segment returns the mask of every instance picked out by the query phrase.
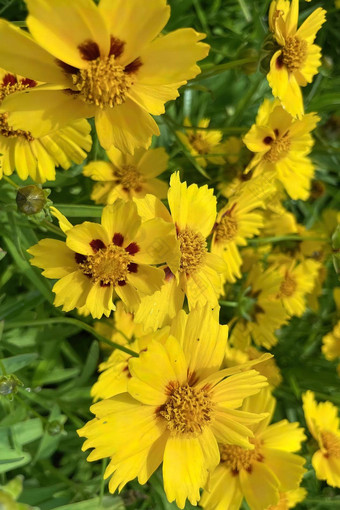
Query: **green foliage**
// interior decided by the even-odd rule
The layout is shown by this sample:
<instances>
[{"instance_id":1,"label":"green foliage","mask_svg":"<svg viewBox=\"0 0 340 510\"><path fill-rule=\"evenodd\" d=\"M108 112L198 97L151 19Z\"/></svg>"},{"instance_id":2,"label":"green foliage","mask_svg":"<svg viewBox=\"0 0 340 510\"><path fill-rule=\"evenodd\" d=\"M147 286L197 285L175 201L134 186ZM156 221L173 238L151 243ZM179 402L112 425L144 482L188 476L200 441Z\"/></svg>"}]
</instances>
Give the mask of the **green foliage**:
<instances>
[{"instance_id":1,"label":"green foliage","mask_svg":"<svg viewBox=\"0 0 340 510\"><path fill-rule=\"evenodd\" d=\"M105 462L88 463L76 430L90 419L90 389L95 380L98 362L106 356L100 352L98 340L104 340L94 333L91 319L82 317L73 312L66 315L53 306L52 282L42 277L39 270L29 264L26 250L44 236L60 238L61 232L45 213L38 217L25 215L16 209L16 185L23 185L15 175L10 179L0 181L0 356L0 378L15 375L18 381L10 395L0 395L0 481L3 486L19 474L24 477L23 489L17 501L45 510L91 510L100 509L123 510L169 510L177 507L167 502L162 487L161 476L158 471L145 487L131 482L119 497L109 495L106 482L102 480ZM171 0L172 16L166 30L189 26L206 33L211 49L210 55L202 65L202 74L181 89L181 97L168 105L166 114L158 119L162 134L153 144L165 147L170 155L170 164L165 179L178 168L189 183L216 185L219 175L214 167L204 171L180 142L175 132L182 128L184 117L189 116L194 125L203 115L212 118L212 128L221 129L226 137L243 134L253 122L260 104L269 91L265 76L256 69L262 44L267 34L266 15L270 0ZM293 319L280 333L280 342L273 352L284 376L284 382L276 391L279 403L275 418L304 421L301 408L301 393L308 389L315 391L317 398L330 400L340 407L340 389L335 364L325 360L320 351L321 337L331 330L337 319L331 288L339 284L331 259L328 264L328 276L318 312L309 311L302 319ZM317 111L322 119L315 133L316 142L313 155L319 177L326 185L326 193L316 200L291 202L289 206L301 222L310 227L318 220L325 208L338 208L340 203L339 180L340 156L340 63L339 12L334 9L332 0L323 0L301 5L303 19L318 5L328 9L328 20L317 41L323 48L324 60L320 73L304 93L308 112ZM55 182L46 182L44 188L52 190L49 199L74 223L88 219L94 221L100 217L102 208L90 201L91 181L82 176L82 166L74 165L68 172L59 171ZM296 507L305 510L315 509L340 508L340 492L316 480L310 461L313 445L309 441L304 448L308 461L304 484L309 494L305 502ZM0 0L0 16L13 21L25 20L25 6L22 0ZM94 146L86 162L103 157L95 138ZM222 306L221 322L227 322L233 314L233 307ZM242 300L238 283L227 298L235 302Z\"/></svg>"}]
</instances>

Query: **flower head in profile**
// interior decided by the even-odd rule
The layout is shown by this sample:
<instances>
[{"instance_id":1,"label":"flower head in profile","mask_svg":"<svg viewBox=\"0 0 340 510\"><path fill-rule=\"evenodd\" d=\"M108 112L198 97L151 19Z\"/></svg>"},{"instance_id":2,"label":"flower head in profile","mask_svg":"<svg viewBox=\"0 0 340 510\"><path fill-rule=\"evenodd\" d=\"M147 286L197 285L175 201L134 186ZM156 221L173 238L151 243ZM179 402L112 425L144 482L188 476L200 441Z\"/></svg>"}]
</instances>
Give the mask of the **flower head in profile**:
<instances>
[{"instance_id":1,"label":"flower head in profile","mask_svg":"<svg viewBox=\"0 0 340 510\"><path fill-rule=\"evenodd\" d=\"M125 154L112 146L106 153L110 161L92 161L83 168L84 175L89 177L97 182L92 191L91 198L98 204L112 204L118 197L127 200L135 197L140 198L149 193L154 195L161 199L166 197L168 186L165 182L156 177L166 170L168 161L168 156L164 148L148 149L137 149L133 155Z\"/></svg>"},{"instance_id":2,"label":"flower head in profile","mask_svg":"<svg viewBox=\"0 0 340 510\"><path fill-rule=\"evenodd\" d=\"M242 446L248 451L254 451L254 444L248 439L253 437L252 426L264 418L267 414L238 410L246 397L257 393L267 384L266 379L251 368L257 362L252 362L220 371L227 340L227 326L220 326L218 322L218 310L207 305L203 308L197 308L187 315L181 310L171 327L171 334L162 342L152 341L138 357L129 360L130 377L126 392L95 404L90 410L97 416L78 431L79 435L87 438L82 449L94 448L87 460L96 460L107 457L111 459L105 473L105 478L111 477L109 484L110 491L121 490L127 482L137 477L143 485L162 462L164 487L169 502L175 501L183 509L187 498L195 506L200 497L200 489L206 484L208 476L221 460L217 442Z\"/></svg>"},{"instance_id":3,"label":"flower head in profile","mask_svg":"<svg viewBox=\"0 0 340 510\"><path fill-rule=\"evenodd\" d=\"M309 431L318 443L319 448L314 454L312 458L312 464L315 470L317 478L321 480L325 480L327 484L333 487L340 487L340 421L338 415L338 408L328 401L316 403L313 391L307 391L303 396L303 406L305 417Z\"/></svg>"},{"instance_id":4,"label":"flower head in profile","mask_svg":"<svg viewBox=\"0 0 340 510\"><path fill-rule=\"evenodd\" d=\"M37 138L33 137L28 129L14 129L8 121L8 113L3 111L0 115L0 179L5 175L11 175L15 170L21 179L25 180L30 176L35 182L43 183L47 180L55 180L55 168L59 166L67 170L73 162L78 164L82 163L91 147L90 124L84 119L73 122L67 126ZM6 97L18 92L31 90L39 85L36 81L19 76L0 69L0 106Z\"/></svg>"},{"instance_id":5,"label":"flower head in profile","mask_svg":"<svg viewBox=\"0 0 340 510\"><path fill-rule=\"evenodd\" d=\"M272 101L265 99L258 112L255 123L244 137L244 144L255 154L245 171L254 170L254 175L263 174L270 181L276 179L284 188L291 198L306 200L310 192L311 183L314 173L314 165L308 156L314 143L311 132L315 127L319 117L313 113L307 114L299 120L295 120L282 106L278 100Z\"/></svg>"},{"instance_id":6,"label":"flower head in profile","mask_svg":"<svg viewBox=\"0 0 340 510\"><path fill-rule=\"evenodd\" d=\"M182 307L186 295L190 310L198 304L203 306L208 302L213 307L218 305L218 298L222 291L222 275L227 269L226 264L221 257L208 251L207 237L211 234L216 218L216 198L213 193L213 189L209 189L206 185L199 187L195 184L188 186L186 182L180 182L179 173L175 173L171 176L168 197L170 213L163 203L155 197L148 195L143 199L135 199L140 216L145 220L155 216L175 225L180 256L179 269L175 272L168 267L164 267L164 284L159 292L144 298L135 316L136 322L141 322L154 330L168 323Z\"/></svg>"},{"instance_id":7,"label":"flower head in profile","mask_svg":"<svg viewBox=\"0 0 340 510\"><path fill-rule=\"evenodd\" d=\"M9 113L9 120L16 130L24 126L36 137L75 119L87 117L94 117L100 143L106 150L113 145L122 151L132 153L136 147L149 147L152 135L159 135L159 129L152 116L164 113L164 104L178 96L178 88L201 72L196 62L206 57L210 47L200 41L206 36L188 28L179 29L159 37L170 16L170 9L165 0L149 0L145 3L138 0L100 0L99 6L92 0L27 0L28 15L27 22L30 35L2 20L0 24L0 41L5 50L1 53L0 64L11 71L48 84L6 99L4 107Z\"/></svg>"},{"instance_id":8,"label":"flower head in profile","mask_svg":"<svg viewBox=\"0 0 340 510\"><path fill-rule=\"evenodd\" d=\"M251 426L254 436L250 439L254 446L254 450L247 450L242 447L223 443L219 444L221 459L220 464L212 474L208 490L204 491L200 504L205 510L238 510L244 498L251 510L275 509L284 493L298 489L304 470L303 465L306 459L293 453L301 449L301 443L305 438L304 432L298 423L289 423L286 419L270 425L275 409L275 400L272 396L269 389L265 388L259 393L245 400L241 409L247 412L262 413L268 413L267 418Z\"/></svg>"},{"instance_id":9,"label":"flower head in profile","mask_svg":"<svg viewBox=\"0 0 340 510\"><path fill-rule=\"evenodd\" d=\"M301 88L312 82L313 78L321 64L321 48L314 43L317 33L326 19L324 9L317 7L298 29L299 0L292 0L290 4L287 0L272 0L269 12L269 26L279 47L272 57L270 64L270 70L267 76L268 81L274 96L280 99L285 109L294 117L302 117L304 110Z\"/></svg>"},{"instance_id":10,"label":"flower head in profile","mask_svg":"<svg viewBox=\"0 0 340 510\"><path fill-rule=\"evenodd\" d=\"M216 155L222 152L222 144L221 146L222 135L221 131L209 129L210 119L201 119L198 123L197 128L192 126L190 121L187 117L184 121L184 126L187 127L185 133L178 131L177 135L181 141L195 159L198 164L204 168L207 166L208 162L218 165L224 163L223 155Z\"/></svg>"},{"instance_id":11,"label":"flower head in profile","mask_svg":"<svg viewBox=\"0 0 340 510\"><path fill-rule=\"evenodd\" d=\"M44 269L43 275L58 280L52 289L56 295L54 303L56 307L62 305L64 311L85 307L95 318L100 318L103 314L107 316L115 309L113 298L119 296L129 310L134 310L139 303L141 295L153 293L160 288L163 282L163 270L153 266L163 262L172 255L176 246L175 232L172 225L156 218L142 223L135 204L119 200L103 209L101 224L88 222L74 226L62 215L53 208L54 214L58 217L60 226L66 235L66 242L53 239L44 239L27 251L33 256L30 264Z\"/></svg>"},{"instance_id":12,"label":"flower head in profile","mask_svg":"<svg viewBox=\"0 0 340 510\"><path fill-rule=\"evenodd\" d=\"M242 264L242 258L238 247L247 245L247 240L260 233L263 223L261 211L265 206L265 201L268 196L275 192L275 187L269 183L261 176L260 176L244 183L237 190L229 199L228 204L219 211L214 227L212 240L211 251L223 258L227 265L227 270L224 276L228 282L235 282L237 278L241 278L240 268Z\"/></svg>"}]
</instances>

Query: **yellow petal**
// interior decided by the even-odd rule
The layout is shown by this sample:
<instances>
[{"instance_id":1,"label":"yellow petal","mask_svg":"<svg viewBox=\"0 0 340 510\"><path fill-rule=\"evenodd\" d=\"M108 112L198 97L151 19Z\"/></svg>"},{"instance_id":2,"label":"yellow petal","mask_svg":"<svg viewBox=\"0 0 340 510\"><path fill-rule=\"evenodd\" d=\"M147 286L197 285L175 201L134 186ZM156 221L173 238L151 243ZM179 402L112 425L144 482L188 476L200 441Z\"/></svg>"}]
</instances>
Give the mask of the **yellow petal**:
<instances>
[{"instance_id":1,"label":"yellow petal","mask_svg":"<svg viewBox=\"0 0 340 510\"><path fill-rule=\"evenodd\" d=\"M0 20L0 59L2 67L11 72L38 81L70 85L70 81L56 64L55 59L32 39L27 32L18 28L4 20Z\"/></svg>"},{"instance_id":2,"label":"yellow petal","mask_svg":"<svg viewBox=\"0 0 340 510\"><path fill-rule=\"evenodd\" d=\"M98 8L92 0L78 0L74 2L70 2L67 0L27 0L27 5L29 13L27 20L27 24L31 33L40 45L61 61L78 68L82 68L86 67L88 63L87 59L83 59L79 46L85 43L94 42L98 45L101 56L108 56L110 47L110 40L106 25L102 17Z\"/></svg>"},{"instance_id":3,"label":"yellow petal","mask_svg":"<svg viewBox=\"0 0 340 510\"><path fill-rule=\"evenodd\" d=\"M107 238L112 242L114 234L118 233L123 236L123 246L125 247L133 241L136 242L136 236L141 224L141 220L138 214L136 205L132 202L126 202L122 200L116 200L114 204L106 206L103 210L102 214L101 223L106 232Z\"/></svg>"},{"instance_id":4,"label":"yellow petal","mask_svg":"<svg viewBox=\"0 0 340 510\"><path fill-rule=\"evenodd\" d=\"M168 20L170 15L170 7L166 4L166 0L148 0L146 3L139 0L129 0L128 4L125 0L101 0L99 4L99 8L106 22L110 34L114 37L124 42L124 47L123 52L119 59L119 63L126 65L141 55L144 47L148 44L161 32Z\"/></svg>"},{"instance_id":5,"label":"yellow petal","mask_svg":"<svg viewBox=\"0 0 340 510\"><path fill-rule=\"evenodd\" d=\"M178 507L183 509L187 498L195 507L200 498L200 494L199 489L206 483L207 473L203 453L198 438L170 437L167 442L164 453L163 468L164 489L168 500L172 502L175 500Z\"/></svg>"},{"instance_id":6,"label":"yellow petal","mask_svg":"<svg viewBox=\"0 0 340 510\"><path fill-rule=\"evenodd\" d=\"M96 127L100 143L106 149L113 145L120 150L127 153L132 154L136 148L141 147L147 148L150 146L152 135L159 135L159 130L157 125L153 118L143 109L130 99L127 99L125 103L111 109L101 110L96 113Z\"/></svg>"},{"instance_id":7,"label":"yellow petal","mask_svg":"<svg viewBox=\"0 0 340 510\"><path fill-rule=\"evenodd\" d=\"M113 181L114 179L113 166L109 162L103 161L93 161L83 167L83 174L88 177L94 180L99 181Z\"/></svg>"},{"instance_id":8,"label":"yellow petal","mask_svg":"<svg viewBox=\"0 0 340 510\"><path fill-rule=\"evenodd\" d=\"M285 492L291 490L297 489L299 486L303 475L306 470L302 467L305 463L304 457L285 451L263 447L261 450L265 459L265 464L280 482L280 491Z\"/></svg>"},{"instance_id":9,"label":"yellow petal","mask_svg":"<svg viewBox=\"0 0 340 510\"><path fill-rule=\"evenodd\" d=\"M1 111L8 112L8 123L15 129L22 129L30 132L36 138L41 137L56 129L60 129L70 122L80 118L92 117L94 113L94 109L92 105L87 104L73 95L61 90L44 90L43 87L35 87L26 92L20 92L7 96L1 105Z\"/></svg>"},{"instance_id":10,"label":"yellow petal","mask_svg":"<svg viewBox=\"0 0 340 510\"><path fill-rule=\"evenodd\" d=\"M143 64L139 70L138 75L138 82L149 85L161 85L185 82L200 73L200 69L196 62L206 57L209 52L209 45L199 42L206 36L190 28L183 28L174 31L153 41L140 55ZM181 55L180 60L177 55Z\"/></svg>"},{"instance_id":11,"label":"yellow petal","mask_svg":"<svg viewBox=\"0 0 340 510\"><path fill-rule=\"evenodd\" d=\"M90 244L94 240L101 240L106 246L109 244L110 240L107 233L104 228L100 225L96 223L88 222L83 223L75 226L71 229L67 231L67 238L66 242L67 246L75 252L85 255L93 255L94 251Z\"/></svg>"},{"instance_id":12,"label":"yellow petal","mask_svg":"<svg viewBox=\"0 0 340 510\"><path fill-rule=\"evenodd\" d=\"M78 266L75 259L74 252L69 249L64 242L53 239L42 239L41 241L27 250L34 258L30 260L30 264L44 269L43 275L48 278L61 278L77 270Z\"/></svg>"},{"instance_id":13,"label":"yellow petal","mask_svg":"<svg viewBox=\"0 0 340 510\"><path fill-rule=\"evenodd\" d=\"M242 469L239 473L241 489L246 500L252 510L262 510L267 508L272 505L276 505L280 497L278 488L279 490L280 483L276 476L266 467L265 463L255 462L252 467L252 471L248 473L246 470Z\"/></svg>"}]
</instances>

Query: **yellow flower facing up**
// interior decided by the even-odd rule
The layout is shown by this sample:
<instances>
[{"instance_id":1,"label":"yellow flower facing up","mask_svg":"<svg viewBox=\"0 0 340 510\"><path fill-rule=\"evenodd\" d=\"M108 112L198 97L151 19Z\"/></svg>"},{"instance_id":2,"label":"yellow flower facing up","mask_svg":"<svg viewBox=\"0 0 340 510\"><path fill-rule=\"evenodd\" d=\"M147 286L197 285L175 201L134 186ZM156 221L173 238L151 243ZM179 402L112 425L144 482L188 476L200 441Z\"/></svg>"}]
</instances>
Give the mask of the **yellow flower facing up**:
<instances>
[{"instance_id":1,"label":"yellow flower facing up","mask_svg":"<svg viewBox=\"0 0 340 510\"><path fill-rule=\"evenodd\" d=\"M275 266L271 265L268 269L264 270L261 264L254 264L244 284L245 288L249 289L246 296L248 302L244 311L244 316L232 320L233 327L231 331L230 341L233 346L239 349L244 350L248 348L252 341L257 345L269 349L276 344L278 340L275 331L288 322L288 315L280 300L277 300L273 297L278 293L282 277Z\"/></svg>"},{"instance_id":2,"label":"yellow flower facing up","mask_svg":"<svg viewBox=\"0 0 340 510\"><path fill-rule=\"evenodd\" d=\"M154 330L168 323L182 307L186 295L190 310L198 304L203 306L208 302L213 307L218 305L218 298L222 291L222 275L227 269L226 263L218 255L208 252L207 239L211 232L216 219L216 199L212 189L208 189L207 185L199 187L195 184L188 186L180 181L179 174L175 173L171 176L168 198L171 214L158 198L148 195L143 199L135 199L140 214L144 220L157 216L176 226L177 238L180 254L180 263L178 271L174 272L165 267L165 278L163 288L153 295L144 297L135 317L135 320Z\"/></svg>"},{"instance_id":3,"label":"yellow flower facing up","mask_svg":"<svg viewBox=\"0 0 340 510\"><path fill-rule=\"evenodd\" d=\"M151 0L144 2L137 0L100 0L98 7L93 0L27 0L28 15L27 24L31 35L2 20L0 24L0 65L11 71L48 84L7 98L3 106L9 114L9 122L16 129L26 128L36 137L46 134L52 127L57 128L77 118L94 117L100 143L106 150L113 145L124 152L132 153L136 147L149 147L152 135L159 135L159 128L151 115L162 115L165 103L178 97L178 88L201 72L196 62L206 57L210 47L200 41L206 36L188 28L179 29L159 37L170 16L170 9L165 0Z\"/></svg>"},{"instance_id":4,"label":"yellow flower facing up","mask_svg":"<svg viewBox=\"0 0 340 510\"><path fill-rule=\"evenodd\" d=\"M112 204L118 197L127 200L136 197L142 198L148 193L153 194L161 199L166 198L168 187L167 183L157 178L155 178L166 170L168 161L168 156L164 148L148 149L137 149L133 155L125 154L112 146L107 152L110 161L94 161L85 166L83 170L84 175L98 182L94 186L91 197L97 204Z\"/></svg>"},{"instance_id":5,"label":"yellow flower facing up","mask_svg":"<svg viewBox=\"0 0 340 510\"><path fill-rule=\"evenodd\" d=\"M160 288L163 282L163 270L152 266L162 263L175 253L176 243L174 227L158 218L142 223L134 203L117 200L114 204L103 209L101 224L88 222L74 226L62 215L52 207L52 211L59 220L60 227L66 235L66 242L53 239L44 239L27 251L33 256L30 264L44 269L43 276L59 280L52 289L56 295L54 303L56 307L62 305L64 311L85 307L95 318L100 318L103 314L107 316L115 309L113 298L119 296L129 310L134 310L139 303L141 295L153 293ZM154 242L162 238L162 246Z\"/></svg>"},{"instance_id":6,"label":"yellow flower facing up","mask_svg":"<svg viewBox=\"0 0 340 510\"><path fill-rule=\"evenodd\" d=\"M30 176L35 182L43 183L47 180L55 180L55 168L59 166L66 170L74 163L81 164L85 158L92 145L89 123L84 119L73 122L67 126L37 138L33 137L28 129L15 129L8 121L8 113L3 111L0 115L0 180L3 175L10 176L15 170L21 179L25 180ZM0 107L5 98L19 91L27 91L37 87L38 83L33 80L9 73L0 68Z\"/></svg>"},{"instance_id":7,"label":"yellow flower facing up","mask_svg":"<svg viewBox=\"0 0 340 510\"><path fill-rule=\"evenodd\" d=\"M306 298L307 295L312 292L318 275L320 264L316 261L308 259L298 263L293 259L286 264L281 264L278 268L278 270L283 277L280 286L279 291L276 296L277 299L281 300L290 317L294 315L300 317L305 311L307 307Z\"/></svg>"},{"instance_id":8,"label":"yellow flower facing up","mask_svg":"<svg viewBox=\"0 0 340 510\"><path fill-rule=\"evenodd\" d=\"M306 200L310 192L311 183L314 173L314 165L308 156L314 143L311 133L320 118L313 113L305 115L302 119L296 120L281 106L278 100L272 101L265 99L258 112L256 122L244 138L244 143L255 155L247 167L246 172L254 168L254 176L263 173L270 183L273 179L279 181L291 198Z\"/></svg>"},{"instance_id":9,"label":"yellow flower facing up","mask_svg":"<svg viewBox=\"0 0 340 510\"><path fill-rule=\"evenodd\" d=\"M250 439L254 446L254 450L247 450L241 447L226 443L220 443L221 462L217 468L212 474L208 488L204 492L200 504L205 510L238 510L244 497L251 510L265 510L276 506L282 497L282 493L298 489L304 470L303 465L306 459L293 453L301 449L301 443L305 438L304 432L297 422L289 423L286 419L270 425L275 408L275 400L272 396L269 389L265 388L259 393L245 400L242 407L244 412L267 413L267 418L251 426L254 436Z\"/></svg>"},{"instance_id":10,"label":"yellow flower facing up","mask_svg":"<svg viewBox=\"0 0 340 510\"><path fill-rule=\"evenodd\" d=\"M312 82L313 78L321 64L321 48L313 43L319 30L326 19L324 9L318 8L308 17L298 29L299 0L294 0L290 3L286 0L272 0L269 12L269 26L279 47L271 59L270 68L267 78L274 96L279 98L287 111L295 117L302 117L304 110L301 88Z\"/></svg>"},{"instance_id":11,"label":"yellow flower facing up","mask_svg":"<svg viewBox=\"0 0 340 510\"><path fill-rule=\"evenodd\" d=\"M204 168L207 166L208 162L218 165L224 163L223 157L218 153L222 153L222 147L220 143L222 138L222 134L221 131L209 129L210 119L201 119L198 123L198 129L192 127L190 120L186 118L183 125L189 128L184 133L180 131L176 133L180 140L195 158L198 164Z\"/></svg>"},{"instance_id":12,"label":"yellow flower facing up","mask_svg":"<svg viewBox=\"0 0 340 510\"><path fill-rule=\"evenodd\" d=\"M109 491L121 490L127 482L137 477L140 484L144 484L163 461L163 476L165 493L170 502L175 501L180 508L184 508L186 499L195 505L200 498L200 490L206 483L209 475L221 460L217 442L241 446L248 451L254 451L254 444L248 439L254 437L251 427L267 415L238 409L246 397L257 393L267 384L265 378L250 368L257 363L253 362L224 370L219 370L225 351L227 339L227 326L220 326L218 322L218 310L207 305L203 308L197 308L187 315L181 310L171 327L172 334L163 342L153 341L138 357L129 360L130 377L127 392L95 404L90 409L97 416L78 431L79 436L87 438L82 449L94 448L87 460L92 461L107 457L111 459L105 473L105 478L112 476L109 483Z\"/></svg>"},{"instance_id":13,"label":"yellow flower facing up","mask_svg":"<svg viewBox=\"0 0 340 510\"><path fill-rule=\"evenodd\" d=\"M340 421L338 415L338 408L328 401L316 403L313 392L307 391L303 396L303 407L306 421L310 432L319 445L319 449L314 454L312 458L312 464L315 470L317 478L321 480L325 480L327 484L333 487L340 487Z\"/></svg>"},{"instance_id":14,"label":"yellow flower facing up","mask_svg":"<svg viewBox=\"0 0 340 510\"><path fill-rule=\"evenodd\" d=\"M247 245L247 240L259 234L263 224L263 219L260 209L265 208L265 199L275 191L275 187L269 184L260 176L245 183L230 197L227 205L220 210L214 225L211 252L218 255L226 262L227 270L224 276L228 282L235 282L237 278L241 278L241 273L240 268L242 264L242 258L238 247Z\"/></svg>"}]
</instances>

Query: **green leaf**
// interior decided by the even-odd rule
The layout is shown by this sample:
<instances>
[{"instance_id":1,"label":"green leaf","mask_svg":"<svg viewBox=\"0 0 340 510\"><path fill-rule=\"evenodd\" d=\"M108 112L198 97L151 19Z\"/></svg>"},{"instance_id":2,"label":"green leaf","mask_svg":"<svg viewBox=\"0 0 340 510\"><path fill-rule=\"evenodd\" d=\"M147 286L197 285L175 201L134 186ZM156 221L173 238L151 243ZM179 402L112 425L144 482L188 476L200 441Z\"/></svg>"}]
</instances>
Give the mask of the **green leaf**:
<instances>
[{"instance_id":1,"label":"green leaf","mask_svg":"<svg viewBox=\"0 0 340 510\"><path fill-rule=\"evenodd\" d=\"M64 204L53 204L57 209L68 218L78 217L82 217L89 218L89 217L96 218L100 218L102 213L103 207L101 206L84 205Z\"/></svg>"},{"instance_id":2,"label":"green leaf","mask_svg":"<svg viewBox=\"0 0 340 510\"><path fill-rule=\"evenodd\" d=\"M113 510L124 510L125 507L120 497L104 497L101 505L99 498L96 498L89 500L71 504L60 507L58 507L58 510L98 510L102 509Z\"/></svg>"},{"instance_id":3,"label":"green leaf","mask_svg":"<svg viewBox=\"0 0 340 510\"><path fill-rule=\"evenodd\" d=\"M27 420L16 424L11 427L11 431L14 437L15 443L16 444L24 445L32 442L42 437L43 433L43 428L41 420L38 417L33 419Z\"/></svg>"},{"instance_id":4,"label":"green leaf","mask_svg":"<svg viewBox=\"0 0 340 510\"><path fill-rule=\"evenodd\" d=\"M4 449L2 448L0 452L0 473L3 473L15 469L24 465L30 462L31 456L26 452L19 452L13 449Z\"/></svg>"},{"instance_id":5,"label":"green leaf","mask_svg":"<svg viewBox=\"0 0 340 510\"><path fill-rule=\"evenodd\" d=\"M23 354L10 357L9 358L1 359L2 364L6 370L7 374L10 374L14 373L28 365L38 358L38 354L36 353L26 353L28 354Z\"/></svg>"}]
</instances>

